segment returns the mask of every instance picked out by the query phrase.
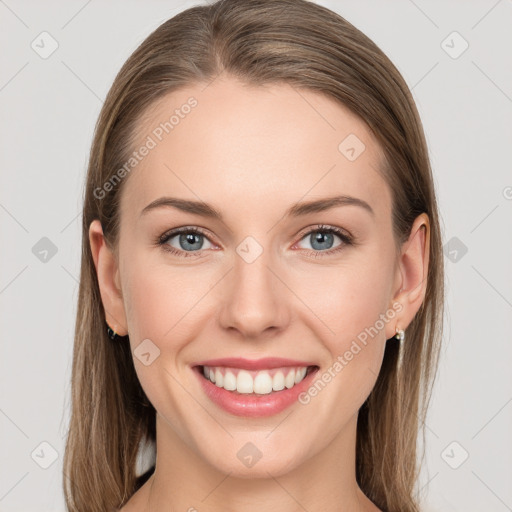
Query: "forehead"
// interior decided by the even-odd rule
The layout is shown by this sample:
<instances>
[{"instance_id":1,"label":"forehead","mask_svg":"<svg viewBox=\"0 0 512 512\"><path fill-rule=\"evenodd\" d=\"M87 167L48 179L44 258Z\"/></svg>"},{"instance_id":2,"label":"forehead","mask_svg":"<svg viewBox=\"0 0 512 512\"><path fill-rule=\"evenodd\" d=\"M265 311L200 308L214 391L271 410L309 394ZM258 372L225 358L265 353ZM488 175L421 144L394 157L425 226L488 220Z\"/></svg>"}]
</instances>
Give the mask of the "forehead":
<instances>
[{"instance_id":1,"label":"forehead","mask_svg":"<svg viewBox=\"0 0 512 512\"><path fill-rule=\"evenodd\" d=\"M150 202L165 195L207 202L222 211L236 215L260 211L263 204L268 206L273 215L297 202L340 194L353 195L370 203L376 212L384 213L391 208L391 197L387 186L379 171L382 159L381 149L373 135L363 121L342 105L327 97L315 92L296 89L287 84L257 86L244 84L234 79L218 78L210 85L198 84L172 92L153 104L138 123L133 149L140 154L124 186L121 203L122 215L136 215Z\"/></svg>"}]
</instances>

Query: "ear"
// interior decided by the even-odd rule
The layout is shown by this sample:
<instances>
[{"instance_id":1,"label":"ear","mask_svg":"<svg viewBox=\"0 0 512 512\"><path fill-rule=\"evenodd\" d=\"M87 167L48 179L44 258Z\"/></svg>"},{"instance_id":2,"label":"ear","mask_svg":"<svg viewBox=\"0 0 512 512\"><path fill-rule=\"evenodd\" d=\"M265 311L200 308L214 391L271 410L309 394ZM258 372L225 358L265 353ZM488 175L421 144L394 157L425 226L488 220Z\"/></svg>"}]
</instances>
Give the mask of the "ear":
<instances>
[{"instance_id":1,"label":"ear","mask_svg":"<svg viewBox=\"0 0 512 512\"><path fill-rule=\"evenodd\" d=\"M394 324L389 323L386 330L387 340L394 336L396 327L405 330L421 307L426 293L429 259L430 235L430 228L429 219L427 213L422 213L415 220L412 226L409 238L402 246L400 257L396 268L394 289L395 293L391 303L400 302L403 308L396 316L396 320Z\"/></svg>"},{"instance_id":2,"label":"ear","mask_svg":"<svg viewBox=\"0 0 512 512\"><path fill-rule=\"evenodd\" d=\"M115 256L106 244L101 225L100 220L96 219L91 222L89 229L89 239L93 258L96 269L99 287L102 301L105 311L106 319L109 325L114 331L122 336L127 334L127 325L124 305L122 297L119 275L118 263Z\"/></svg>"}]
</instances>

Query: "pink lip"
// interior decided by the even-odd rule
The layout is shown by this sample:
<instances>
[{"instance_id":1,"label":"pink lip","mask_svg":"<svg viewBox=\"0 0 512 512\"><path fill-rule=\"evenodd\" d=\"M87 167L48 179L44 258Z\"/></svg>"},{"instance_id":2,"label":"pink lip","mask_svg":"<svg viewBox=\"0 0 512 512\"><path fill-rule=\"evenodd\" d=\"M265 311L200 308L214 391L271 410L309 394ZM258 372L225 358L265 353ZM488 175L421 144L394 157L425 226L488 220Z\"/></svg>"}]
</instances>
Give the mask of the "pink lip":
<instances>
[{"instance_id":1,"label":"pink lip","mask_svg":"<svg viewBox=\"0 0 512 512\"><path fill-rule=\"evenodd\" d=\"M245 417L268 417L279 413L291 405L298 400L298 396L308 388L318 371L318 366L312 371L298 384L289 389L286 388L280 391L260 395L248 394L243 394L233 391L229 391L217 386L203 376L202 370L202 366L195 366L193 369L199 380L203 389L210 400L230 414ZM217 361L229 361L227 360L216 360L211 362L215 362L214 366L222 366ZM278 359L279 365L283 367L283 359ZM302 363L296 366L309 366ZM266 360L259 360L257 364Z\"/></svg>"},{"instance_id":2,"label":"pink lip","mask_svg":"<svg viewBox=\"0 0 512 512\"><path fill-rule=\"evenodd\" d=\"M243 358L224 358L201 361L191 366L229 367L250 370L257 370L270 369L284 367L303 367L314 366L315 363L276 357L268 357L255 360L251 360Z\"/></svg>"}]
</instances>

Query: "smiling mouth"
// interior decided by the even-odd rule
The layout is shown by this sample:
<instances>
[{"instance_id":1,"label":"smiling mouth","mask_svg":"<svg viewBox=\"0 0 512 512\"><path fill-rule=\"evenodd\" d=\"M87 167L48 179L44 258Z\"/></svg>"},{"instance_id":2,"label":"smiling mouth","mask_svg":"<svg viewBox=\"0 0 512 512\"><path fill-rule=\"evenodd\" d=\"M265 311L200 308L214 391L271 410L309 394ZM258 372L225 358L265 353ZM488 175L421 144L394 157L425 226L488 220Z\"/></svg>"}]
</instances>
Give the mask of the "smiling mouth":
<instances>
[{"instance_id":1,"label":"smiling mouth","mask_svg":"<svg viewBox=\"0 0 512 512\"><path fill-rule=\"evenodd\" d=\"M301 382L309 375L319 370L318 365L306 366L290 366L254 371L230 367L198 365L194 368L203 378L220 388L238 395L252 395L252 396L273 394L290 389Z\"/></svg>"}]
</instances>

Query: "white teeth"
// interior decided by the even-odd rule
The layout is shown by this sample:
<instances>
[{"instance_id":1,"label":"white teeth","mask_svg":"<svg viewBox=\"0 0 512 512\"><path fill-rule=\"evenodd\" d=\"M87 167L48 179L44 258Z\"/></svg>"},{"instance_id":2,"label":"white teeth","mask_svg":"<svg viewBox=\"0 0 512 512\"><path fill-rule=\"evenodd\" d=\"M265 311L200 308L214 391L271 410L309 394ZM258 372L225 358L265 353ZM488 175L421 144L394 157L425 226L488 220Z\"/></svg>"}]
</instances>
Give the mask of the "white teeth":
<instances>
[{"instance_id":1,"label":"white teeth","mask_svg":"<svg viewBox=\"0 0 512 512\"><path fill-rule=\"evenodd\" d=\"M295 384L299 383L305 377L307 370L307 368L303 367L304 368L300 368L296 373L295 378Z\"/></svg>"},{"instance_id":2,"label":"white teeth","mask_svg":"<svg viewBox=\"0 0 512 512\"><path fill-rule=\"evenodd\" d=\"M272 387L274 391L278 391L284 389L285 385L285 380L284 375L282 371L279 371L274 375L273 380Z\"/></svg>"},{"instance_id":3,"label":"white teeth","mask_svg":"<svg viewBox=\"0 0 512 512\"><path fill-rule=\"evenodd\" d=\"M240 393L253 393L253 380L251 375L246 371L240 370L237 377L237 391Z\"/></svg>"},{"instance_id":4,"label":"white teeth","mask_svg":"<svg viewBox=\"0 0 512 512\"><path fill-rule=\"evenodd\" d=\"M289 390L295 383L295 370L291 370L288 374L285 379L285 385Z\"/></svg>"},{"instance_id":5,"label":"white teeth","mask_svg":"<svg viewBox=\"0 0 512 512\"><path fill-rule=\"evenodd\" d=\"M229 391L236 391L242 394L268 394L274 391L282 391L285 387L288 389L299 383L305 378L307 371L307 367L293 368L284 367L276 370L250 371L239 369L203 366L203 375L218 387L221 387Z\"/></svg>"},{"instance_id":6,"label":"white teeth","mask_svg":"<svg viewBox=\"0 0 512 512\"><path fill-rule=\"evenodd\" d=\"M219 387L223 387L223 376L219 369L216 369L215 372L215 384Z\"/></svg>"},{"instance_id":7,"label":"white teeth","mask_svg":"<svg viewBox=\"0 0 512 512\"><path fill-rule=\"evenodd\" d=\"M272 378L270 376L267 372L261 372L257 374L254 380L254 392L258 394L267 394L272 392L273 384Z\"/></svg>"},{"instance_id":8,"label":"white teeth","mask_svg":"<svg viewBox=\"0 0 512 512\"><path fill-rule=\"evenodd\" d=\"M237 378L231 371L227 371L225 375L224 376L224 381L223 385L224 389L231 391L236 390L237 388Z\"/></svg>"}]
</instances>

